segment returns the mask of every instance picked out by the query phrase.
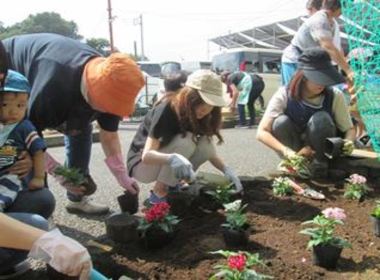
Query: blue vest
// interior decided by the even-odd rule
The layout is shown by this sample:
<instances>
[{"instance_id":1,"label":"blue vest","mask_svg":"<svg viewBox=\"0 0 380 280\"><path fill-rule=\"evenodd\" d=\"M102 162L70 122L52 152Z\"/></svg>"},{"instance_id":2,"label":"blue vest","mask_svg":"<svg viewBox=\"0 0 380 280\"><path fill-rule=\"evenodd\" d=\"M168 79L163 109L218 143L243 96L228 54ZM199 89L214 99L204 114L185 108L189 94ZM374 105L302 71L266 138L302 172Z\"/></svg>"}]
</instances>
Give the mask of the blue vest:
<instances>
[{"instance_id":1,"label":"blue vest","mask_svg":"<svg viewBox=\"0 0 380 280\"><path fill-rule=\"evenodd\" d=\"M301 129L299 130L304 130L308 122L312 116L317 112L322 111L326 111L332 118L332 105L334 97L334 93L330 90L325 89L325 94L323 95L321 104L319 105L310 104L303 100L297 100L291 97L289 93L287 93L288 97L287 106L284 113Z\"/></svg>"}]
</instances>

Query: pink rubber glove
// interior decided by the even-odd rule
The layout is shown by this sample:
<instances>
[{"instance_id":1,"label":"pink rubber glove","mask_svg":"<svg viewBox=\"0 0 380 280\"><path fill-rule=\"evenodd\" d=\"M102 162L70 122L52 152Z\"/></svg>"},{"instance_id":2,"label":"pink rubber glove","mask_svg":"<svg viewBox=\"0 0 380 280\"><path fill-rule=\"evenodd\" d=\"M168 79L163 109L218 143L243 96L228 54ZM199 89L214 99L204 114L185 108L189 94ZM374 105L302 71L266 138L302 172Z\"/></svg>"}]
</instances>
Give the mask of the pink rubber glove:
<instances>
[{"instance_id":1,"label":"pink rubber glove","mask_svg":"<svg viewBox=\"0 0 380 280\"><path fill-rule=\"evenodd\" d=\"M105 162L110 170L117 180L120 185L131 194L137 194L139 191L139 187L136 181L132 178L128 176L127 170L122 158L122 154L118 154L116 155L110 156L105 159Z\"/></svg>"},{"instance_id":2,"label":"pink rubber glove","mask_svg":"<svg viewBox=\"0 0 380 280\"><path fill-rule=\"evenodd\" d=\"M86 248L76 241L63 235L58 229L54 229L53 231L47 232L35 241L29 253L29 257L36 259L40 259L48 263L57 271L70 276L80 276L80 280L89 279L90 272L92 268L91 258Z\"/></svg>"},{"instance_id":3,"label":"pink rubber glove","mask_svg":"<svg viewBox=\"0 0 380 280\"><path fill-rule=\"evenodd\" d=\"M61 166L61 164L57 161L47 152L45 152L45 171L50 175L54 177L60 185L67 189L71 193L79 195L83 195L85 191L85 187L80 187L74 186L66 182L64 178L55 174L54 171L56 168Z\"/></svg>"}]
</instances>

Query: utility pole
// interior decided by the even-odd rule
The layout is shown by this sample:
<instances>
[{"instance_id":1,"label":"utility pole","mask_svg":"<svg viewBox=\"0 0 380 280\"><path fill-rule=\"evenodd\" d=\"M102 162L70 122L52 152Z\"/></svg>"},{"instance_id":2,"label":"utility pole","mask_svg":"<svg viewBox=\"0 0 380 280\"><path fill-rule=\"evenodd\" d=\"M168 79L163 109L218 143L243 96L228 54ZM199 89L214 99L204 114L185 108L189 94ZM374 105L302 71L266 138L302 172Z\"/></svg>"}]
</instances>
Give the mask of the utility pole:
<instances>
[{"instance_id":1,"label":"utility pole","mask_svg":"<svg viewBox=\"0 0 380 280\"><path fill-rule=\"evenodd\" d=\"M114 19L112 15L111 0L107 0L108 2L108 15L109 29L110 43L111 53L115 52L114 51L114 47L113 34L113 28L112 24L113 20Z\"/></svg>"},{"instance_id":2,"label":"utility pole","mask_svg":"<svg viewBox=\"0 0 380 280\"><path fill-rule=\"evenodd\" d=\"M141 52L142 60L145 60L144 45L143 27L143 17L141 13L140 15L140 24L141 40Z\"/></svg>"},{"instance_id":3,"label":"utility pole","mask_svg":"<svg viewBox=\"0 0 380 280\"><path fill-rule=\"evenodd\" d=\"M144 46L144 42L143 27L143 17L141 13L138 17L133 20L134 25L140 25L141 47L141 60L145 60Z\"/></svg>"}]
</instances>

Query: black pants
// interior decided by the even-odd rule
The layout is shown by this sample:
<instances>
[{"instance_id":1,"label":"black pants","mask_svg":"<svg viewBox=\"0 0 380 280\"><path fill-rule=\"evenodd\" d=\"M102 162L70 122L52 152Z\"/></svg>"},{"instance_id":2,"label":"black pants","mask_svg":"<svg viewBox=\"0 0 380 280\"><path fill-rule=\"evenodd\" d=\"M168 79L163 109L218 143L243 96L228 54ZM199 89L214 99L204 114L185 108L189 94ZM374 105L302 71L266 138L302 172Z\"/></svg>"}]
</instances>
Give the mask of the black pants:
<instances>
[{"instance_id":1,"label":"black pants","mask_svg":"<svg viewBox=\"0 0 380 280\"><path fill-rule=\"evenodd\" d=\"M250 93L247 105L250 119L249 120L249 126L253 126L255 124L255 120L256 114L254 105L257 99L260 98L261 105L264 106L264 102L262 97L261 94L265 87L264 81L260 80L253 79L251 92ZM245 105L238 104L239 120L239 124L241 125L245 125L246 123L245 110Z\"/></svg>"}]
</instances>

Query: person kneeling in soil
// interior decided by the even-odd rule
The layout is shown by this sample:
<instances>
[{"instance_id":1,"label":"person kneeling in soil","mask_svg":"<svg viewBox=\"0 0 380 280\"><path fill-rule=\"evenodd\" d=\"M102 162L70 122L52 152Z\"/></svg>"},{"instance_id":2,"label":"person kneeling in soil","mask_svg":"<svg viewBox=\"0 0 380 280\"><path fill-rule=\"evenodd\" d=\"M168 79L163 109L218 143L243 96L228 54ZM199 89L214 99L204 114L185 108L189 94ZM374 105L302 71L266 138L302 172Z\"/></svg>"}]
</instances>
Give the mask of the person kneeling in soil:
<instances>
[{"instance_id":1,"label":"person kneeling in soil","mask_svg":"<svg viewBox=\"0 0 380 280\"><path fill-rule=\"evenodd\" d=\"M324 153L325 138L342 135L346 141L344 149L352 151L355 131L349 112L342 93L334 92L327 87L344 81L344 79L332 65L329 54L320 48L312 48L304 51L298 61L298 70L292 79L288 87L281 87L273 96L270 101L258 128L256 138L277 152L283 157L288 159L297 154L309 158L313 159L309 167L313 177L326 177L328 170L328 161Z\"/></svg>"},{"instance_id":2,"label":"person kneeling in soil","mask_svg":"<svg viewBox=\"0 0 380 280\"><path fill-rule=\"evenodd\" d=\"M127 162L129 175L141 182L146 183L156 182L149 198L151 204L165 201L169 187L176 187L182 181L190 182L195 179L195 171L204 162L208 161L234 183L238 193L242 190L241 182L232 169L225 165L221 158L217 155L212 137L216 136L221 144L223 140L219 130L221 125L221 107L226 106L226 102L223 97L223 85L221 79L213 72L206 70L198 70L189 76L185 85L178 94L165 96L146 116L139 128L130 147Z\"/></svg>"}]
</instances>

